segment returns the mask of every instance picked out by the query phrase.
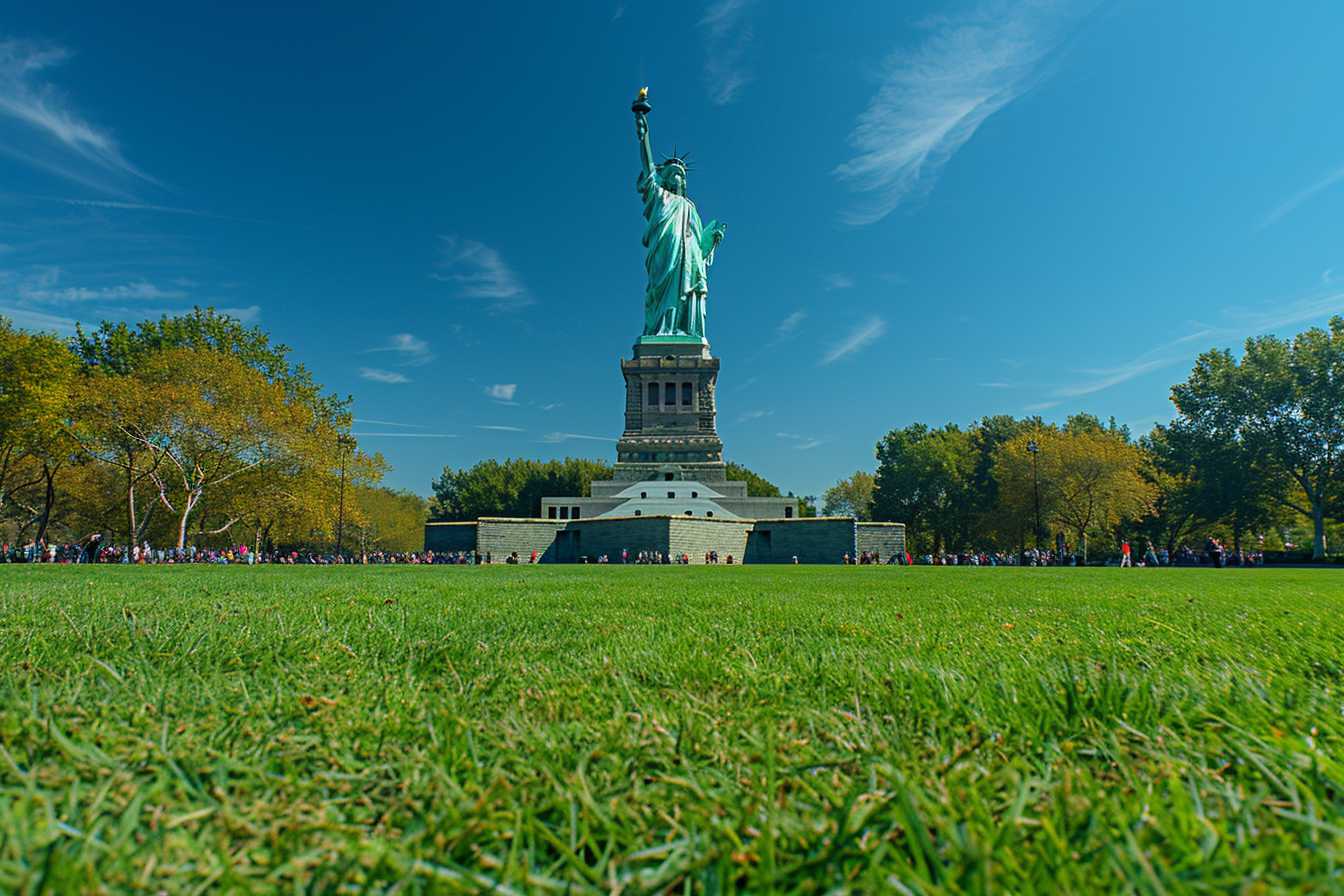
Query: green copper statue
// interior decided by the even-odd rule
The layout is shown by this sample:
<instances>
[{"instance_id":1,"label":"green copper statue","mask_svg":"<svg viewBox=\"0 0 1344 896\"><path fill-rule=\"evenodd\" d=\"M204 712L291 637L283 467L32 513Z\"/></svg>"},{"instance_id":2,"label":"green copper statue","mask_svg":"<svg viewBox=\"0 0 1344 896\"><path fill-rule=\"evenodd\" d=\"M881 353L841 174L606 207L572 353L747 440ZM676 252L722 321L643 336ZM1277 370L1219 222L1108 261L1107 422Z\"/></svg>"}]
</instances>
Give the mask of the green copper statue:
<instances>
[{"instance_id":1,"label":"green copper statue","mask_svg":"<svg viewBox=\"0 0 1344 896\"><path fill-rule=\"evenodd\" d=\"M715 249L724 236L726 226L714 221L703 227L694 204L686 195L686 159L674 155L655 165L650 144L647 117L652 108L647 101L647 88L643 88L632 105L641 152L642 170L636 186L644 200L646 267L648 279L645 297L644 337L676 336L706 338L707 269L712 263Z\"/></svg>"}]
</instances>

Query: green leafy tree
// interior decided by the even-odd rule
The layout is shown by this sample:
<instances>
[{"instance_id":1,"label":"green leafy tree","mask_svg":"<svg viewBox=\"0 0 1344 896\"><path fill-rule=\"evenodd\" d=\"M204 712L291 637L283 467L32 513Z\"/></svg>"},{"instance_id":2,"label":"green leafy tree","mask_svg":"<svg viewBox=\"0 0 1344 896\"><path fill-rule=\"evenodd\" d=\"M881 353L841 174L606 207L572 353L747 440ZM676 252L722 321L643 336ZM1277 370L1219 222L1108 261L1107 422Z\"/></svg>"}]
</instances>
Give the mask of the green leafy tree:
<instances>
[{"instance_id":1,"label":"green leafy tree","mask_svg":"<svg viewBox=\"0 0 1344 896\"><path fill-rule=\"evenodd\" d=\"M890 431L877 445L877 468L872 506L874 520L905 522L912 542L919 551L959 550L969 540L975 510L970 500L976 456L968 433L952 423L937 430L922 424L914 424L903 429Z\"/></svg>"},{"instance_id":2,"label":"green leafy tree","mask_svg":"<svg viewBox=\"0 0 1344 896\"><path fill-rule=\"evenodd\" d=\"M875 478L873 474L862 471L857 471L838 482L823 493L822 516L848 516L864 521L872 519L872 507L875 484Z\"/></svg>"},{"instance_id":3,"label":"green leafy tree","mask_svg":"<svg viewBox=\"0 0 1344 896\"><path fill-rule=\"evenodd\" d=\"M1247 340L1240 364L1225 350L1213 350L1200 356L1188 380L1172 388L1172 398L1182 416L1177 425L1199 439L1218 440L1232 434L1252 464L1242 474L1260 475L1270 482L1287 481L1294 487L1276 490L1275 501L1310 518L1313 531L1313 556L1318 559L1327 556L1327 516L1341 499L1341 471L1344 449L1344 317L1333 317L1327 329L1313 328L1289 340L1268 336Z\"/></svg>"},{"instance_id":4,"label":"green leafy tree","mask_svg":"<svg viewBox=\"0 0 1344 896\"><path fill-rule=\"evenodd\" d=\"M747 485L747 495L753 497L775 497L783 495L780 488L768 480L744 466L728 461L726 468L727 479L731 481L745 481Z\"/></svg>"},{"instance_id":5,"label":"green leafy tree","mask_svg":"<svg viewBox=\"0 0 1344 896\"><path fill-rule=\"evenodd\" d=\"M592 480L611 478L612 466L600 461L575 458L545 461L511 457L502 461L492 459L479 462L471 467L456 470L446 467L440 477L434 481L431 515L434 520L459 521L493 516L516 517L534 517L539 516L541 497L587 494Z\"/></svg>"},{"instance_id":6,"label":"green leafy tree","mask_svg":"<svg viewBox=\"0 0 1344 896\"><path fill-rule=\"evenodd\" d=\"M978 542L987 545L1020 544L1024 542L1024 531L1032 525L1019 515L1003 513L1004 505L1000 500L998 483L994 475L994 459L1000 447L1024 432L1038 428L1043 425L1039 417L1018 420L1010 415L985 416L969 429L969 437L976 458L971 478L969 501L974 514L974 531Z\"/></svg>"}]
</instances>

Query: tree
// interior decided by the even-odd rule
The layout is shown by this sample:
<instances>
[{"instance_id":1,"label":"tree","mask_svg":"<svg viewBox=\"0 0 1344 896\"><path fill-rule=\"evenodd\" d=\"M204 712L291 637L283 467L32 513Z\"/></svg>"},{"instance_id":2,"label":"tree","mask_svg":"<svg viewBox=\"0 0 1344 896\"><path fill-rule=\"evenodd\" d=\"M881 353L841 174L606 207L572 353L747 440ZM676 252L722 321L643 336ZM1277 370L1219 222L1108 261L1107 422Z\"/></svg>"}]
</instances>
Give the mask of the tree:
<instances>
[{"instance_id":1,"label":"tree","mask_svg":"<svg viewBox=\"0 0 1344 896\"><path fill-rule=\"evenodd\" d=\"M945 547L955 551L964 546L969 538L974 511L970 500L975 454L968 434L952 423L938 430L921 424L914 424L903 429L890 431L877 445L877 468L872 509L873 520L905 522L912 541L920 550L942 551Z\"/></svg>"},{"instance_id":2,"label":"tree","mask_svg":"<svg viewBox=\"0 0 1344 896\"><path fill-rule=\"evenodd\" d=\"M1283 493L1290 485L1282 478L1255 471L1256 459L1235 429L1211 430L1191 425L1186 420L1178 420L1168 427L1160 429L1163 437L1154 443L1156 458L1166 472L1179 478L1183 485L1181 495L1184 506L1194 517L1208 524L1225 524L1232 534L1234 550L1240 551L1243 532L1267 529L1276 519L1276 496Z\"/></svg>"},{"instance_id":3,"label":"tree","mask_svg":"<svg viewBox=\"0 0 1344 896\"><path fill-rule=\"evenodd\" d=\"M751 470L737 463L730 462L725 465L727 479L731 481L745 481L747 485L747 494L751 497L774 497L781 496L782 492L778 486Z\"/></svg>"},{"instance_id":4,"label":"tree","mask_svg":"<svg viewBox=\"0 0 1344 896\"><path fill-rule=\"evenodd\" d=\"M1193 473L1186 460L1168 441L1168 427L1156 426L1151 433L1140 440L1140 447L1147 459L1140 472L1153 488L1154 496L1151 514L1139 521L1139 530L1149 540L1166 548L1173 555L1183 539L1201 519L1199 514L1200 502Z\"/></svg>"},{"instance_id":5,"label":"tree","mask_svg":"<svg viewBox=\"0 0 1344 896\"><path fill-rule=\"evenodd\" d=\"M864 521L872 519L872 507L875 479L874 474L857 471L824 492L823 497L822 516L848 516Z\"/></svg>"},{"instance_id":6,"label":"tree","mask_svg":"<svg viewBox=\"0 0 1344 896\"><path fill-rule=\"evenodd\" d=\"M56 472L70 459L64 424L76 368L74 357L56 336L18 331L8 320L0 317L0 515L8 516L13 509L22 515L20 530L35 524L35 540L44 540L56 498Z\"/></svg>"},{"instance_id":7,"label":"tree","mask_svg":"<svg viewBox=\"0 0 1344 896\"><path fill-rule=\"evenodd\" d=\"M1115 427L1108 429L1081 419L1063 429L1047 427L1023 433L1000 446L994 465L1002 499L1023 514L1033 513L1038 489L1042 516L1055 526L1074 533L1086 563L1088 535L1113 533L1122 522L1141 519L1150 512L1155 489L1141 474L1145 458L1140 448L1128 441L1123 430ZM1038 449L1034 456L1028 449L1028 442L1034 441Z\"/></svg>"},{"instance_id":8,"label":"tree","mask_svg":"<svg viewBox=\"0 0 1344 896\"><path fill-rule=\"evenodd\" d=\"M121 375L93 368L78 380L72 392L70 434L83 458L106 466L115 471L126 525L127 544L139 543L149 525L155 504L143 509L139 501L141 487L146 484L164 458L153 446L162 436L165 423L165 404L168 400L159 389L131 375Z\"/></svg>"},{"instance_id":9,"label":"tree","mask_svg":"<svg viewBox=\"0 0 1344 896\"><path fill-rule=\"evenodd\" d=\"M420 550L424 542L424 525L428 516L428 502L423 498L410 492L364 486L354 489L356 504L360 511L360 522L353 527L358 536L361 551L374 550L405 552Z\"/></svg>"},{"instance_id":10,"label":"tree","mask_svg":"<svg viewBox=\"0 0 1344 896\"><path fill-rule=\"evenodd\" d=\"M1248 339L1240 364L1225 350L1213 350L1200 356L1187 381L1172 387L1172 397L1181 415L1180 425L1213 440L1234 432L1251 463L1249 474L1290 481L1296 487L1278 490L1274 500L1312 519L1314 559L1322 559L1327 553L1326 518L1333 504L1341 499L1341 454L1344 450L1344 317L1333 317L1327 330L1312 328L1289 341L1270 336Z\"/></svg>"},{"instance_id":11,"label":"tree","mask_svg":"<svg viewBox=\"0 0 1344 896\"><path fill-rule=\"evenodd\" d=\"M232 357L261 374L269 382L280 385L289 401L309 406L316 419L338 426L349 427L351 398L324 394L307 369L289 359L290 348L283 344L272 344L268 335L259 326L248 327L238 320L209 308L197 307L187 314L143 321L133 326L105 321L91 332L77 326L75 335L70 341L71 348L85 366L113 374L128 375L146 358L166 349L183 348L206 350Z\"/></svg>"},{"instance_id":12,"label":"tree","mask_svg":"<svg viewBox=\"0 0 1344 896\"><path fill-rule=\"evenodd\" d=\"M1039 417L1018 420L1009 415L985 416L969 429L969 435L975 458L974 469L971 476L969 502L974 514L974 531L978 538L989 544L1025 544L1024 522L1027 518L1020 515L1002 513L1003 505L1000 499L998 483L994 476L994 459L1000 446L1026 431L1037 429L1043 425Z\"/></svg>"},{"instance_id":13,"label":"tree","mask_svg":"<svg viewBox=\"0 0 1344 896\"><path fill-rule=\"evenodd\" d=\"M436 520L460 521L492 516L519 517L539 516L541 497L587 494L592 480L611 478L612 466L600 461L574 458L546 461L511 458L503 461L486 460L458 471L446 466L440 477L434 481L431 517Z\"/></svg>"},{"instance_id":14,"label":"tree","mask_svg":"<svg viewBox=\"0 0 1344 896\"><path fill-rule=\"evenodd\" d=\"M168 348L146 356L135 376L169 399L163 410L162 427L157 439L145 443L165 460L149 474L157 489L159 502L177 518L176 545L185 548L190 520L207 496L218 498L229 482L273 460L292 453L290 442L311 426L307 407L290 403L281 384L273 382L232 354L192 348ZM244 516L236 501L228 501L230 512L203 536L226 532Z\"/></svg>"}]
</instances>

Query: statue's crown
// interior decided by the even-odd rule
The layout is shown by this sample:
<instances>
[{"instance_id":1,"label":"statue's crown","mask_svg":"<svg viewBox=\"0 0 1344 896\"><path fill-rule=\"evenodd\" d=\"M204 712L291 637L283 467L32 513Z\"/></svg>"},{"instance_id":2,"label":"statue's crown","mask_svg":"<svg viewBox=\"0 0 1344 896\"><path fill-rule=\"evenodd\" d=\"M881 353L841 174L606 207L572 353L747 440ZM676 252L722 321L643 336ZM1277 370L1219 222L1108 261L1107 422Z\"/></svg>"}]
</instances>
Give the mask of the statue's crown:
<instances>
[{"instance_id":1,"label":"statue's crown","mask_svg":"<svg viewBox=\"0 0 1344 896\"><path fill-rule=\"evenodd\" d=\"M683 175L687 173L689 165L689 155L679 156L675 153L665 159L659 166L660 169L671 167L679 168Z\"/></svg>"}]
</instances>

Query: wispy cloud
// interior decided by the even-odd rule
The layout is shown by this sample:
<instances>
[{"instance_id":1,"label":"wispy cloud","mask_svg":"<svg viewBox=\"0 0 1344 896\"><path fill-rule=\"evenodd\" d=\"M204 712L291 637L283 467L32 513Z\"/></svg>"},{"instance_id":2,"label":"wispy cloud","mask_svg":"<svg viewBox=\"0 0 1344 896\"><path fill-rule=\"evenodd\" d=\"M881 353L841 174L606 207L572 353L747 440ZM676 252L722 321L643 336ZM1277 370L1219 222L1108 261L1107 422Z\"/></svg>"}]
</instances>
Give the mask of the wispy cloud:
<instances>
[{"instance_id":1,"label":"wispy cloud","mask_svg":"<svg viewBox=\"0 0 1344 896\"><path fill-rule=\"evenodd\" d=\"M807 451L824 444L826 440L810 436L786 432L777 432L776 437L783 440L793 442L793 450Z\"/></svg>"},{"instance_id":2,"label":"wispy cloud","mask_svg":"<svg viewBox=\"0 0 1344 896\"><path fill-rule=\"evenodd\" d=\"M180 290L164 289L148 281L141 280L104 287L58 287L26 286L19 289L19 296L28 301L49 303L138 300L159 300L183 298L188 294Z\"/></svg>"},{"instance_id":3,"label":"wispy cloud","mask_svg":"<svg viewBox=\"0 0 1344 896\"><path fill-rule=\"evenodd\" d=\"M427 427L422 424L414 424L390 421L378 420L367 418L354 418L353 422L359 424L386 426L405 428L423 429Z\"/></svg>"},{"instance_id":4,"label":"wispy cloud","mask_svg":"<svg viewBox=\"0 0 1344 896\"><path fill-rule=\"evenodd\" d=\"M892 53L886 61L881 86L859 118L849 140L857 154L836 168L834 173L856 191L870 195L842 215L848 224L871 224L887 216L905 200L931 189L947 161L968 141L987 118L1031 89L1040 80L1045 64L1077 13L1068 3L1037 2L1010 9L994 3L962 18L932 20L920 45Z\"/></svg>"},{"instance_id":5,"label":"wispy cloud","mask_svg":"<svg viewBox=\"0 0 1344 896\"><path fill-rule=\"evenodd\" d=\"M402 373L377 368L361 367L358 372L361 378L372 381L387 384L403 384L412 381Z\"/></svg>"},{"instance_id":6,"label":"wispy cloud","mask_svg":"<svg viewBox=\"0 0 1344 896\"><path fill-rule=\"evenodd\" d=\"M884 320L876 316L872 316L855 328L841 341L830 349L821 360L821 365L828 365L855 353L869 345L885 334L887 326Z\"/></svg>"},{"instance_id":7,"label":"wispy cloud","mask_svg":"<svg viewBox=\"0 0 1344 896\"><path fill-rule=\"evenodd\" d=\"M765 418L773 415L775 411L771 410L758 409L745 412L738 417L738 423L747 422Z\"/></svg>"},{"instance_id":8,"label":"wispy cloud","mask_svg":"<svg viewBox=\"0 0 1344 896\"><path fill-rule=\"evenodd\" d=\"M853 288L855 285L855 281L852 276L842 273L833 273L826 276L825 281L825 290L830 291Z\"/></svg>"},{"instance_id":9,"label":"wispy cloud","mask_svg":"<svg viewBox=\"0 0 1344 896\"><path fill-rule=\"evenodd\" d=\"M0 116L21 124L30 143L35 139L34 152L25 152L6 140L0 143L12 156L87 184L98 185L96 181L73 170L54 157L53 151L67 153L67 161L79 160L103 170L132 176L151 182L155 181L126 160L112 134L87 121L76 112L71 102L48 79L50 71L69 59L72 54L63 47L16 40L0 41ZM103 186L111 192L119 192L114 188Z\"/></svg>"},{"instance_id":10,"label":"wispy cloud","mask_svg":"<svg viewBox=\"0 0 1344 896\"><path fill-rule=\"evenodd\" d=\"M441 236L440 272L430 274L434 279L455 284L461 297L484 300L490 310L498 312L516 311L535 302L519 277L505 262L497 250L478 241L450 236Z\"/></svg>"},{"instance_id":11,"label":"wispy cloud","mask_svg":"<svg viewBox=\"0 0 1344 896\"><path fill-rule=\"evenodd\" d=\"M711 101L718 105L726 105L734 101L753 76L745 58L754 35L752 25L744 15L755 0L715 0L707 8L699 23L708 35L705 43L706 59L704 74Z\"/></svg>"},{"instance_id":12,"label":"wispy cloud","mask_svg":"<svg viewBox=\"0 0 1344 896\"><path fill-rule=\"evenodd\" d=\"M1089 369L1081 372L1090 378L1082 382L1061 387L1052 393L1065 399L1094 393L1128 381L1166 366L1174 362L1161 358L1144 359L1140 358L1116 367L1107 369Z\"/></svg>"},{"instance_id":13,"label":"wispy cloud","mask_svg":"<svg viewBox=\"0 0 1344 896\"><path fill-rule=\"evenodd\" d=\"M459 434L439 433L405 432L353 432L350 434L362 438L369 437L398 438L459 438Z\"/></svg>"},{"instance_id":14,"label":"wispy cloud","mask_svg":"<svg viewBox=\"0 0 1344 896\"><path fill-rule=\"evenodd\" d=\"M399 356L398 361L401 366L420 366L432 362L436 356L431 352L428 342L410 333L397 333L390 337L387 344L367 349L363 353L394 353Z\"/></svg>"},{"instance_id":15,"label":"wispy cloud","mask_svg":"<svg viewBox=\"0 0 1344 896\"><path fill-rule=\"evenodd\" d=\"M1304 189L1289 197L1273 209L1266 217L1262 223L1261 227L1269 227L1318 194L1344 179L1344 166L1341 166Z\"/></svg>"},{"instance_id":16,"label":"wispy cloud","mask_svg":"<svg viewBox=\"0 0 1344 896\"><path fill-rule=\"evenodd\" d=\"M62 336L74 334L77 321L73 318L49 314L20 306L10 306L0 305L0 315L9 319L18 327L29 330L44 332L54 332Z\"/></svg>"},{"instance_id":17,"label":"wispy cloud","mask_svg":"<svg viewBox=\"0 0 1344 896\"><path fill-rule=\"evenodd\" d=\"M1049 400L1026 406L1029 411L1045 410L1060 404L1061 400L1093 394L1164 368L1190 363L1198 353L1212 346L1237 344L1250 337L1267 334L1287 336L1283 328L1294 327L1344 312L1344 292L1332 291L1308 296L1292 301L1272 301L1257 309L1229 308L1222 313L1227 322L1216 325L1199 325L1191 332L1163 342L1122 363L1107 368L1085 368L1077 371L1077 379L1048 391Z\"/></svg>"},{"instance_id":18,"label":"wispy cloud","mask_svg":"<svg viewBox=\"0 0 1344 896\"><path fill-rule=\"evenodd\" d=\"M477 424L474 428L482 430L508 432L513 432L517 433L526 432L525 428L515 426L503 425L489 425Z\"/></svg>"},{"instance_id":19,"label":"wispy cloud","mask_svg":"<svg viewBox=\"0 0 1344 896\"><path fill-rule=\"evenodd\" d=\"M608 437L574 433L568 432L550 432L543 436L543 441L549 443L559 443L574 440L585 440L607 442L614 442L618 440Z\"/></svg>"},{"instance_id":20,"label":"wispy cloud","mask_svg":"<svg viewBox=\"0 0 1344 896\"><path fill-rule=\"evenodd\" d=\"M517 384L495 384L485 387L484 392L490 398L497 401L508 402L513 401L517 391Z\"/></svg>"},{"instance_id":21,"label":"wispy cloud","mask_svg":"<svg viewBox=\"0 0 1344 896\"><path fill-rule=\"evenodd\" d=\"M978 385L983 388L998 389L1007 389L1014 388L1014 384L1006 382L999 382L987 382L979 383Z\"/></svg>"},{"instance_id":22,"label":"wispy cloud","mask_svg":"<svg viewBox=\"0 0 1344 896\"><path fill-rule=\"evenodd\" d=\"M1047 401L1037 402L1025 405L1024 409L1029 412L1035 412L1047 410L1055 407L1062 403L1060 400L1051 400Z\"/></svg>"},{"instance_id":23,"label":"wispy cloud","mask_svg":"<svg viewBox=\"0 0 1344 896\"><path fill-rule=\"evenodd\" d=\"M796 332L798 327L807 318L807 312L800 310L796 310L785 317L777 324L775 332L775 342L782 341L792 336Z\"/></svg>"}]
</instances>

